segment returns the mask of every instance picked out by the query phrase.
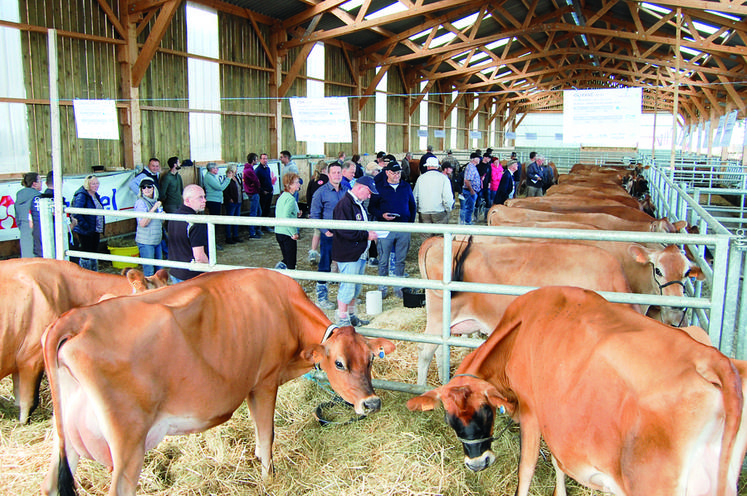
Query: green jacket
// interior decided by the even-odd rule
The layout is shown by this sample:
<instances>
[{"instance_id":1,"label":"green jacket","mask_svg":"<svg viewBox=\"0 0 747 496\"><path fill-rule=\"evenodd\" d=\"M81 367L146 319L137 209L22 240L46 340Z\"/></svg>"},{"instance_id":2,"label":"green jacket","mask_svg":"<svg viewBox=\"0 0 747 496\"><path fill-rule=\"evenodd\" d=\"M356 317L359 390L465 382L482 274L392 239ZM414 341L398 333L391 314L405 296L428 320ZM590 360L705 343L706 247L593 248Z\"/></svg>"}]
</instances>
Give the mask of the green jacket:
<instances>
[{"instance_id":1,"label":"green jacket","mask_svg":"<svg viewBox=\"0 0 747 496\"><path fill-rule=\"evenodd\" d=\"M170 212L175 212L183 203L182 193L183 189L183 181L180 175L167 172L167 173L162 176L160 186L160 192L159 196L162 202L165 211Z\"/></svg>"},{"instance_id":2,"label":"green jacket","mask_svg":"<svg viewBox=\"0 0 747 496\"><path fill-rule=\"evenodd\" d=\"M285 218L296 219L299 211L298 206L293 196L285 190L279 197L276 203L275 210L276 218ZM275 233L284 234L291 237L299 232L299 228L295 227L275 227Z\"/></svg>"}]
</instances>

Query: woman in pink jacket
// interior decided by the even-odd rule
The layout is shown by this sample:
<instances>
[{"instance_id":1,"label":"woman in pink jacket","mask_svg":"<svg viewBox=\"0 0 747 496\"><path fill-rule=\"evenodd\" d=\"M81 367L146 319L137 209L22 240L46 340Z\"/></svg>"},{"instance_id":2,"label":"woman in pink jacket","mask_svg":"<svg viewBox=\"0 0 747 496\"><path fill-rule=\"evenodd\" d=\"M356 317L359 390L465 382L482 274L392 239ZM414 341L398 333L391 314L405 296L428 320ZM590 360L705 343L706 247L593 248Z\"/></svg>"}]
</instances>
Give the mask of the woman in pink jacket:
<instances>
[{"instance_id":1,"label":"woman in pink jacket","mask_svg":"<svg viewBox=\"0 0 747 496\"><path fill-rule=\"evenodd\" d=\"M492 158L491 167L491 177L489 187L489 206L492 205L500 184L501 179L504 172L504 170L500 163L499 157Z\"/></svg>"}]
</instances>

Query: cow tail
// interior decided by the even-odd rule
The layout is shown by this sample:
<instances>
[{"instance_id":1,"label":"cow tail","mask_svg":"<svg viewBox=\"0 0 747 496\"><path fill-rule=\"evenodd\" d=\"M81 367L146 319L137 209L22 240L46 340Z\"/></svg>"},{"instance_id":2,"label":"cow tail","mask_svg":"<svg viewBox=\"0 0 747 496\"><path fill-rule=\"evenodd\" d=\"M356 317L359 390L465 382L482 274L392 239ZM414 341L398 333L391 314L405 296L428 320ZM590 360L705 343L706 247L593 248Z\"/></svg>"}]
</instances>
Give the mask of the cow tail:
<instances>
[{"instance_id":1,"label":"cow tail","mask_svg":"<svg viewBox=\"0 0 747 496\"><path fill-rule=\"evenodd\" d=\"M59 496L77 496L77 492L75 488L74 478L69 465L63 446L61 450L59 460L58 483Z\"/></svg>"},{"instance_id":2,"label":"cow tail","mask_svg":"<svg viewBox=\"0 0 747 496\"><path fill-rule=\"evenodd\" d=\"M58 495L63 496L77 496L75 487L74 478L67 459L64 426L62 415L63 411L59 380L59 365L58 358L60 349L66 341L74 336L68 333L58 337L55 322L46 329L42 340L43 354L53 403L55 427L57 432L58 446L57 485ZM49 474L50 478L54 478L54 474Z\"/></svg>"},{"instance_id":3,"label":"cow tail","mask_svg":"<svg viewBox=\"0 0 747 496\"><path fill-rule=\"evenodd\" d=\"M456 251L452 268L452 275L451 280L460 282L464 281L464 270L465 262L471 250L473 242L473 236L470 235L467 240L467 244L462 244ZM456 291L452 291L452 298L460 294Z\"/></svg>"},{"instance_id":4,"label":"cow tail","mask_svg":"<svg viewBox=\"0 0 747 496\"><path fill-rule=\"evenodd\" d=\"M731 361L723 355L719 354L719 359L715 365L714 370L720 381L720 388L724 406L725 422L722 438L719 462L717 495L722 496L729 494L727 486L730 460L734 451L741 419L743 402L744 401L741 380L739 374Z\"/></svg>"}]
</instances>

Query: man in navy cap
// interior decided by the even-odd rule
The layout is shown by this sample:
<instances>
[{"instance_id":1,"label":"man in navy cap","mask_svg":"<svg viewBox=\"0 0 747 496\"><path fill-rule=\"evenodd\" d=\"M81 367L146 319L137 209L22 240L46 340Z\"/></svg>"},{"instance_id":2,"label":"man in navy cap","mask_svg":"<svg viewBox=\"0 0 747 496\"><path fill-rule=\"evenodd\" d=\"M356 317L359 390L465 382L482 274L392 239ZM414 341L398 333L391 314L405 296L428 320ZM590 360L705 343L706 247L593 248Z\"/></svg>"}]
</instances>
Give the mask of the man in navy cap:
<instances>
[{"instance_id":1,"label":"man in navy cap","mask_svg":"<svg viewBox=\"0 0 747 496\"><path fill-rule=\"evenodd\" d=\"M384 169L386 180L377 183L379 194L371 198L369 209L373 220L384 222L401 223L411 223L415 221L417 209L411 186L406 182L401 180L401 167L395 160L388 162ZM411 243L411 234L406 232L389 232L386 237L379 238L377 245L380 261L378 268L378 276L388 276L389 263L384 263L390 259L390 253L394 252L394 275L398 277L404 277L405 261ZM394 292L395 296L402 297L402 287L395 287ZM386 297L388 287L380 286L383 297Z\"/></svg>"},{"instance_id":2,"label":"man in navy cap","mask_svg":"<svg viewBox=\"0 0 747 496\"><path fill-rule=\"evenodd\" d=\"M333 233L332 248L332 258L337 264L341 274L359 275L364 273L371 241L377 239L376 231L334 229ZM370 198L372 194L377 195L378 191L371 176L363 176L357 180L353 186L339 201L334 208L333 215L333 220L368 221L369 216L362 203ZM344 282L340 284L338 292L338 326L356 326L367 325L368 321L360 319L356 316L357 297L360 293L362 285Z\"/></svg>"}]
</instances>

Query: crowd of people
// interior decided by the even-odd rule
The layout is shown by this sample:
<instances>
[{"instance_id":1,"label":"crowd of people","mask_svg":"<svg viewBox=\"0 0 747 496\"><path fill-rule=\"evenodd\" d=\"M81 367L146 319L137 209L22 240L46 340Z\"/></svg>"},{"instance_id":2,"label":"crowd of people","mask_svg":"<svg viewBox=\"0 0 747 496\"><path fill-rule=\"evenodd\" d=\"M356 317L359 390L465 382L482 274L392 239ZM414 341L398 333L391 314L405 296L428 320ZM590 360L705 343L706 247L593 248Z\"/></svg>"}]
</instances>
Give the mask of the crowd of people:
<instances>
[{"instance_id":1,"label":"crowd of people","mask_svg":"<svg viewBox=\"0 0 747 496\"><path fill-rule=\"evenodd\" d=\"M409 152L399 160L391 154L379 152L371 163L362 165L357 154L348 159L344 150L330 163L321 160L316 164L306 190L306 207L299 207L299 194L303 184L298 167L287 149L280 153L281 173L278 179L270 170L267 154L249 153L241 175L232 164L220 176L217 164L208 162L201 186L194 184L184 186L179 171L183 165L177 156L168 159L168 171L162 172L160 161L155 157L130 181L129 188L137 198L134 208L136 212L191 214L238 216L245 211L250 217L307 218L390 223L449 223L457 198L460 203L459 224L471 224L486 217L489 208L525 191L528 196L541 196L552 180L553 173L543 157L535 152L530 153L528 164L521 164L515 152L503 159L491 150L471 152L468 162L461 166L450 149L440 160L429 145L426 152L417 160ZM377 267L379 276L406 277L405 263L412 241L410 233L394 231L339 230L321 228L313 230L308 259L321 272L330 273L334 269L345 274L361 274L367 266ZM164 258L179 262L209 262L207 225L185 221L138 218L135 239L142 257L157 260ZM39 225L35 199L41 196L41 179L37 173L25 174L16 202L21 234L22 256L42 256L32 231ZM330 301L328 283L322 280L316 283L317 304L324 309L336 309L340 324L366 325L356 314L360 284L341 283L336 302ZM296 269L299 227L248 226L250 240L274 232L281 256L276 269ZM74 214L72 228L78 247L83 251L96 252L104 227L104 215ZM100 180L94 175L88 175L73 197L72 206L101 209L101 199L97 192ZM171 268L170 273L174 283L196 276L199 272L186 268ZM225 224L225 244L241 243L237 225ZM381 285L382 296L403 297L402 288ZM80 266L97 270L96 259L80 259ZM272 209L275 183L279 178L283 189ZM145 264L144 275L152 275L159 267ZM48 192L52 181L51 173L47 178Z\"/></svg>"}]
</instances>

